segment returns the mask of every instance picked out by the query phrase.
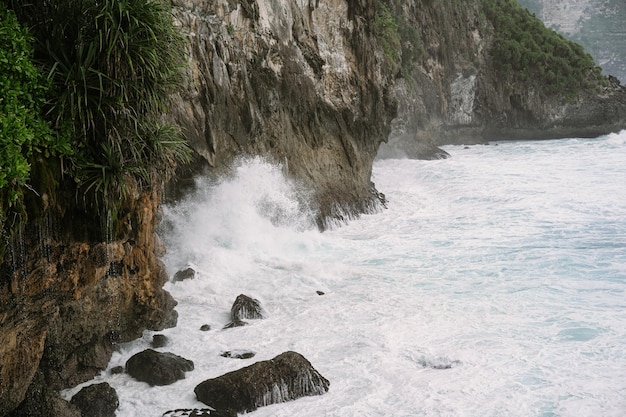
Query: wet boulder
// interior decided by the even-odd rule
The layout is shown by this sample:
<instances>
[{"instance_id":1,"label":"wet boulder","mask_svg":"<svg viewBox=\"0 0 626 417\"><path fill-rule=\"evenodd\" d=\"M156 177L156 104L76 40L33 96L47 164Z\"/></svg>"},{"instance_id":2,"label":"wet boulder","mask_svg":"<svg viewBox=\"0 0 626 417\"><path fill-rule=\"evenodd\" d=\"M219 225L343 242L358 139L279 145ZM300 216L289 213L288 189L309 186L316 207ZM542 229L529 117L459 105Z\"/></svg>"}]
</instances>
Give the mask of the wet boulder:
<instances>
[{"instance_id":1,"label":"wet boulder","mask_svg":"<svg viewBox=\"0 0 626 417\"><path fill-rule=\"evenodd\" d=\"M248 324L244 319L264 319L264 311L259 301L243 294L240 294L236 299L231 308L231 322L224 326L224 329L231 329L229 328L244 326Z\"/></svg>"},{"instance_id":2,"label":"wet boulder","mask_svg":"<svg viewBox=\"0 0 626 417\"><path fill-rule=\"evenodd\" d=\"M173 282L178 282L186 280L195 278L196 272L193 268L189 267L185 269L177 271L174 275L173 280Z\"/></svg>"},{"instance_id":3,"label":"wet boulder","mask_svg":"<svg viewBox=\"0 0 626 417\"><path fill-rule=\"evenodd\" d=\"M119 407L119 400L116 391L107 382L102 383L93 384L83 388L76 394L72 398L70 402L79 408L82 416L99 417L115 417L117 408Z\"/></svg>"},{"instance_id":4,"label":"wet boulder","mask_svg":"<svg viewBox=\"0 0 626 417\"><path fill-rule=\"evenodd\" d=\"M116 366L112 368L111 368L110 372L112 376L113 375L121 374L125 373L125 368L122 366Z\"/></svg>"},{"instance_id":5,"label":"wet boulder","mask_svg":"<svg viewBox=\"0 0 626 417\"><path fill-rule=\"evenodd\" d=\"M231 308L231 315L232 321L240 321L246 319L264 319L264 312L261 306L259 301L243 294L240 294L236 299Z\"/></svg>"},{"instance_id":6,"label":"wet boulder","mask_svg":"<svg viewBox=\"0 0 626 417\"><path fill-rule=\"evenodd\" d=\"M132 356L126 363L126 372L135 379L145 382L153 386L157 385L159 386L168 385L185 378L185 372L191 371L195 368L193 362L177 355L167 352L158 352L151 349L147 349Z\"/></svg>"},{"instance_id":7,"label":"wet boulder","mask_svg":"<svg viewBox=\"0 0 626 417\"><path fill-rule=\"evenodd\" d=\"M162 334L154 334L153 337L151 345L154 348L160 348L166 346L168 343L168 337Z\"/></svg>"},{"instance_id":8,"label":"wet boulder","mask_svg":"<svg viewBox=\"0 0 626 417\"><path fill-rule=\"evenodd\" d=\"M310 362L300 354L292 351L288 351L270 360L258 362L249 366L203 382L196 386L194 391L198 400L216 409L232 409L238 412L249 412L266 405L285 402L306 396L321 395L327 392L329 388L329 381L313 368Z\"/></svg>"}]
</instances>

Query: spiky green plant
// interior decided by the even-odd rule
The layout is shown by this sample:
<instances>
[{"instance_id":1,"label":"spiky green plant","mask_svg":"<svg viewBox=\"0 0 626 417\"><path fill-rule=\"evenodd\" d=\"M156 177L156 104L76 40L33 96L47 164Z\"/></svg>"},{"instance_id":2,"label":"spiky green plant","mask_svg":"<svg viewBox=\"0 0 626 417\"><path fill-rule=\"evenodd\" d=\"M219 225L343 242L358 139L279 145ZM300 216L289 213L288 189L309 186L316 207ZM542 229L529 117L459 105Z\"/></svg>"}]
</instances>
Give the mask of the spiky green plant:
<instances>
[{"instance_id":1,"label":"spiky green plant","mask_svg":"<svg viewBox=\"0 0 626 417\"><path fill-rule=\"evenodd\" d=\"M42 73L34 62L33 39L26 29L20 25L13 10L7 10L5 3L0 3L0 260L8 240L20 223L26 220L25 198L34 195L38 196L49 191L48 184L33 183L31 166L41 160L48 160L73 154L68 140L51 129L41 114L48 86Z\"/></svg>"},{"instance_id":2,"label":"spiky green plant","mask_svg":"<svg viewBox=\"0 0 626 417\"><path fill-rule=\"evenodd\" d=\"M65 132L72 138L76 152L71 174L76 179L79 201L85 208L103 213L116 212L131 190L152 185L157 175L161 178L172 174L177 163L188 161L191 153L178 129L163 123L163 115L167 110L171 93L181 82L181 68L184 62L184 43L174 24L168 2L160 0L33 0L28 4L18 6L24 20L28 20L39 42L37 55L47 70L55 93L48 102L47 116L58 130Z\"/></svg>"}]
</instances>

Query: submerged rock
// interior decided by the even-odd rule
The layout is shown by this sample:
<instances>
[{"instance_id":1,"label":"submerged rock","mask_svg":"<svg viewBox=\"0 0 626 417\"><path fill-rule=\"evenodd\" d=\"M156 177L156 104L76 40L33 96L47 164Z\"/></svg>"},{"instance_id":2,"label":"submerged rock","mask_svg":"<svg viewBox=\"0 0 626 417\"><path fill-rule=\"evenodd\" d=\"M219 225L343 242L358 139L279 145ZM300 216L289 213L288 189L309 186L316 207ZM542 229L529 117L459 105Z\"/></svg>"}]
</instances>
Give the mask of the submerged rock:
<instances>
[{"instance_id":1,"label":"submerged rock","mask_svg":"<svg viewBox=\"0 0 626 417\"><path fill-rule=\"evenodd\" d=\"M207 324L205 324L200 327L201 332L202 331L209 331L211 330L211 326Z\"/></svg>"},{"instance_id":2,"label":"submerged rock","mask_svg":"<svg viewBox=\"0 0 626 417\"><path fill-rule=\"evenodd\" d=\"M240 327L248 325L248 323L244 321L238 320L230 322L223 327L223 329L229 329L237 327Z\"/></svg>"},{"instance_id":3,"label":"submerged rock","mask_svg":"<svg viewBox=\"0 0 626 417\"><path fill-rule=\"evenodd\" d=\"M247 350L233 350L231 351L225 351L220 354L220 356L227 358L242 359L248 359L253 357L257 354L255 352Z\"/></svg>"},{"instance_id":4,"label":"submerged rock","mask_svg":"<svg viewBox=\"0 0 626 417\"><path fill-rule=\"evenodd\" d=\"M116 391L107 382L93 384L81 389L78 393L73 396L70 402L78 407L81 411L82 416L97 417L114 417L119 406L119 400Z\"/></svg>"},{"instance_id":5,"label":"submerged rock","mask_svg":"<svg viewBox=\"0 0 626 417\"><path fill-rule=\"evenodd\" d=\"M204 408L202 409L178 409L165 412L161 417L237 417L237 413L233 410L216 410L208 408Z\"/></svg>"},{"instance_id":6,"label":"submerged rock","mask_svg":"<svg viewBox=\"0 0 626 417\"><path fill-rule=\"evenodd\" d=\"M289 350L270 360L258 362L249 366L200 383L194 391L198 400L212 407L219 409L232 409L238 412L248 412L267 405L289 401L305 396L321 395L327 392L329 388L329 381L313 368L310 362L300 354Z\"/></svg>"},{"instance_id":7,"label":"submerged rock","mask_svg":"<svg viewBox=\"0 0 626 417\"><path fill-rule=\"evenodd\" d=\"M177 355L167 352L158 352L151 349L147 349L132 356L126 363L126 372L134 378L140 381L146 382L153 386L157 385L161 386L168 385L185 378L185 372L191 371L195 368L193 362Z\"/></svg>"}]
</instances>

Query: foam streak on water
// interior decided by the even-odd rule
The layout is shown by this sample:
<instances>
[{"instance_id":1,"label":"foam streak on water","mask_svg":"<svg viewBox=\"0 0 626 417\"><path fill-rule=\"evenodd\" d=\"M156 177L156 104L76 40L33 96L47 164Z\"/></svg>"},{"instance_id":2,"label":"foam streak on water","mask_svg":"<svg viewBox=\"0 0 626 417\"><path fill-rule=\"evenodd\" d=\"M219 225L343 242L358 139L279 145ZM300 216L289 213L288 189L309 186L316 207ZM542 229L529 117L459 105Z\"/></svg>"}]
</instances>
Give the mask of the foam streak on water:
<instances>
[{"instance_id":1,"label":"foam streak on water","mask_svg":"<svg viewBox=\"0 0 626 417\"><path fill-rule=\"evenodd\" d=\"M238 175L175 207L165 208L169 233L164 236L169 252L165 260L171 274L191 263L200 272L196 280L166 285L179 302L179 327L163 331L172 341L165 349L195 361L196 369L172 386L151 388L124 375L111 375L106 370L100 378L115 386L122 400L118 416L158 416L169 409L199 407L192 389L204 380L292 349L303 354L331 384L328 394L261 408L250 415L267 417L446 416L626 416L626 132L597 139L502 143L490 146L446 147L452 159L435 161L392 160L376 162L373 181L389 200L389 209L322 234L309 227L298 201L299 191L283 178L280 169L257 160L242 164ZM219 330L227 322L230 306L239 292L260 299L269 317L237 329ZM153 333L147 331L143 339L126 345L113 356L110 366L123 365L130 355L147 347ZM237 360L220 357L221 350L248 349L258 352L254 359ZM207 322L214 330L202 332L197 329Z\"/></svg>"}]
</instances>

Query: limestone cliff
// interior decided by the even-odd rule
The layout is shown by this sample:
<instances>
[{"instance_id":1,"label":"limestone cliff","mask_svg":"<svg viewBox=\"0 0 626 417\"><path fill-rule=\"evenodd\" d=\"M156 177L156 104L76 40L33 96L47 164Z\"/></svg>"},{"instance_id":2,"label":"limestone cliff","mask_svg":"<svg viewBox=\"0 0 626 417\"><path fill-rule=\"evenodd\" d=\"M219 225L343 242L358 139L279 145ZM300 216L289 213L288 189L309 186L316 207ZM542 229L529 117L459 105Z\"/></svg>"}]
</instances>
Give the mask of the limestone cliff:
<instances>
[{"instance_id":1,"label":"limestone cliff","mask_svg":"<svg viewBox=\"0 0 626 417\"><path fill-rule=\"evenodd\" d=\"M315 190L321 218L369 210L380 198L370 182L371 164L381 141L387 137L396 108L387 88L394 76L386 68L373 27L377 0L344 1L288 0L279 1L261 0L228 1L174 0L176 17L189 40L189 57L191 82L187 91L181 93L175 115L193 146L215 171L227 165L238 154L261 154L283 164L290 174Z\"/></svg>"},{"instance_id":2,"label":"limestone cliff","mask_svg":"<svg viewBox=\"0 0 626 417\"><path fill-rule=\"evenodd\" d=\"M496 36L493 22L485 15L485 1L460 2L451 0L436 2L425 0L412 0L395 6L394 13L400 25L417 29L410 37L404 36L402 41L414 44L418 53L411 56L403 49L402 76L394 85L395 96L399 104L399 112L387 145L381 146L381 157L401 154L419 158L432 156L433 145L456 143L479 143L495 139L524 139L596 136L626 128L626 90L614 77L597 90L587 90L581 85L579 90L568 95L560 93L549 81L540 79L522 80L516 72L506 74L494 65L492 53Z\"/></svg>"}]
</instances>

